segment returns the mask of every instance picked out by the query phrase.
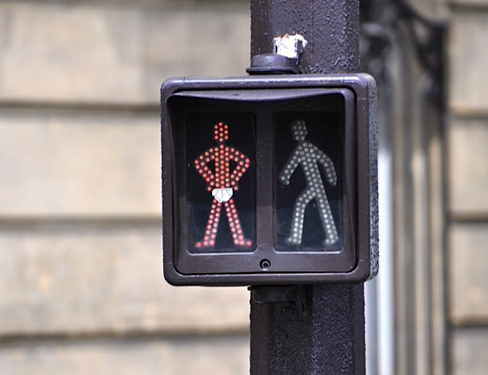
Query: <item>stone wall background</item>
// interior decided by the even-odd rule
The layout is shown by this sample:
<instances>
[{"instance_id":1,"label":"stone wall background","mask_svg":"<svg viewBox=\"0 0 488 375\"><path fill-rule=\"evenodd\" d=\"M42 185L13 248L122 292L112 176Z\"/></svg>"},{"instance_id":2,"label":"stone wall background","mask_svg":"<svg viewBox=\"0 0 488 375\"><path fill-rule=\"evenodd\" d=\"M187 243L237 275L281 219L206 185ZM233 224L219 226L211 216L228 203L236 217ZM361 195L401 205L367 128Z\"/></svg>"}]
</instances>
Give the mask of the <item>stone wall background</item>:
<instances>
[{"instance_id":1,"label":"stone wall background","mask_svg":"<svg viewBox=\"0 0 488 375\"><path fill-rule=\"evenodd\" d=\"M161 220L159 87L167 77L183 75L242 75L249 64L249 1L174 1L166 0L120 1L60 0L56 1L0 1L0 375L74 374L216 374L247 374L249 366L248 352L249 296L247 288L174 288L163 282L161 268Z\"/></svg>"},{"instance_id":2,"label":"stone wall background","mask_svg":"<svg viewBox=\"0 0 488 375\"><path fill-rule=\"evenodd\" d=\"M449 347L453 375L467 374L472 375L486 374L488 366L488 357L484 354L488 345L488 84L488 39L488 2L484 0L451 0L448 4L450 28L450 117L447 131L448 199L449 206L448 227L448 270L449 302L451 342Z\"/></svg>"}]
</instances>

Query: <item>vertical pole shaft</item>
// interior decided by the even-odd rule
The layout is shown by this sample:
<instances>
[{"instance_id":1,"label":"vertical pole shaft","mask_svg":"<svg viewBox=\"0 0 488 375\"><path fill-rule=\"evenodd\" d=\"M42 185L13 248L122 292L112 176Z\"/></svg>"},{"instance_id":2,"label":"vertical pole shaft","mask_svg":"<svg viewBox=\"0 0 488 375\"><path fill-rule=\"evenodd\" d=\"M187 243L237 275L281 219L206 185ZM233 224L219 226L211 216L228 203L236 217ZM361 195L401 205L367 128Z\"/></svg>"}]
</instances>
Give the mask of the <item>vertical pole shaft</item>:
<instances>
[{"instance_id":1,"label":"vertical pole shaft","mask_svg":"<svg viewBox=\"0 0 488 375\"><path fill-rule=\"evenodd\" d=\"M359 0L251 0L251 56L271 52L272 41L274 37L297 33L303 35L308 42L301 60L302 72L306 74L353 73L358 71L359 67Z\"/></svg>"},{"instance_id":2,"label":"vertical pole shaft","mask_svg":"<svg viewBox=\"0 0 488 375\"><path fill-rule=\"evenodd\" d=\"M251 297L251 375L365 375L364 292L363 284L305 285L305 313L299 318L289 319L281 310L283 305L274 303L259 303ZM271 52L272 41L274 37L297 33L303 35L308 42L301 60L302 72L306 74L349 73L357 72L359 65L359 0L251 0L251 56Z\"/></svg>"}]
</instances>

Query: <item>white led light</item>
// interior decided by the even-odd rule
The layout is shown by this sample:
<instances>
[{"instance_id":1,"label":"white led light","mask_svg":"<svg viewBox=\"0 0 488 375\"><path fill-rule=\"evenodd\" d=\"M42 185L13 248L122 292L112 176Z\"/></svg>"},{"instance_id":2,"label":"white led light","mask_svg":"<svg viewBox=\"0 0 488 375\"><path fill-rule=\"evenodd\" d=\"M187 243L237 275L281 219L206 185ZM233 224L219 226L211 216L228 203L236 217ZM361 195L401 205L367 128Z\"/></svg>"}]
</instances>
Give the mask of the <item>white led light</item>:
<instances>
[{"instance_id":1,"label":"white led light","mask_svg":"<svg viewBox=\"0 0 488 375\"><path fill-rule=\"evenodd\" d=\"M287 186L291 177L298 166L301 165L305 178L307 187L296 199L293 212L290 235L286 240L287 243L294 245L300 245L302 240L304 216L307 205L314 199L316 200L321 220L326 236L325 245L333 245L338 239L338 235L319 170L319 164L323 166L327 182L334 187L337 182L337 175L333 164L330 158L316 146L305 139L308 132L304 120L296 120L291 125L291 130L293 137L298 143L279 175L279 180Z\"/></svg>"}]
</instances>

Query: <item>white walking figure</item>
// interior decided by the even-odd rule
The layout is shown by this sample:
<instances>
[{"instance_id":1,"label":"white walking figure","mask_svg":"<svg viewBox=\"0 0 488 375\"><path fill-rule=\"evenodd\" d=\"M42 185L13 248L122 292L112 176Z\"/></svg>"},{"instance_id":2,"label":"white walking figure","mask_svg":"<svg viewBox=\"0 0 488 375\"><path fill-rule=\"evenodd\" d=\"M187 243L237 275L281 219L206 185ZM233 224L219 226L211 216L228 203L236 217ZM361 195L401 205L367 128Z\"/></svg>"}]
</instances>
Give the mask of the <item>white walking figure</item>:
<instances>
[{"instance_id":1,"label":"white walking figure","mask_svg":"<svg viewBox=\"0 0 488 375\"><path fill-rule=\"evenodd\" d=\"M325 245L333 245L338 239L338 235L325 190L318 164L322 165L325 171L326 180L330 185L335 186L337 182L336 172L333 164L330 158L316 146L305 139L308 133L304 120L295 120L290 126L293 137L298 143L279 175L279 180L286 185L290 185L290 178L300 164L302 167L306 181L307 187L297 198L294 205L291 232L286 242L292 245L300 245L302 241L303 225L306 206L315 198L322 223L326 236Z\"/></svg>"}]
</instances>

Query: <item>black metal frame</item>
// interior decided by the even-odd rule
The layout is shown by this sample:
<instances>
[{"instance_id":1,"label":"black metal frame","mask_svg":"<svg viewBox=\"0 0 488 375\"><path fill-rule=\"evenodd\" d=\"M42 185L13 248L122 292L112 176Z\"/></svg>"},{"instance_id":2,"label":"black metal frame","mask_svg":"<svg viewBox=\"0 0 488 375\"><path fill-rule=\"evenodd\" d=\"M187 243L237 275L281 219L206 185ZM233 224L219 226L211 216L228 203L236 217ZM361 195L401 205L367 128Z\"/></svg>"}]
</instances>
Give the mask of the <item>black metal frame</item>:
<instances>
[{"instance_id":1,"label":"black metal frame","mask_svg":"<svg viewBox=\"0 0 488 375\"><path fill-rule=\"evenodd\" d=\"M374 80L368 75L358 74L354 75L278 76L192 79L186 78L169 80L163 84L162 91L163 221L164 272L166 280L175 285L239 285L294 284L336 282L361 282L375 275L377 271L377 250L378 244L377 225L376 136L376 94ZM187 251L185 240L186 208L182 194L185 190L185 152L175 153L175 142L185 142L174 127L179 123L171 111L170 99L197 98L203 101L218 99L251 108L253 102L332 94L343 96L346 108L347 160L344 195L350 206L345 210L344 221L348 234L343 251L337 253L325 252L278 252L273 249L272 227L272 184L269 178L264 178L272 169L272 162L264 162L257 172L257 183L264 192L257 197L258 245L254 252L232 253L192 254ZM266 139L270 137L268 126L258 126L258 138ZM262 155L262 161L272 160L272 149ZM270 261L272 267L261 267L264 260ZM186 113L183 105L177 109L183 117Z\"/></svg>"}]
</instances>

